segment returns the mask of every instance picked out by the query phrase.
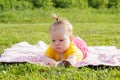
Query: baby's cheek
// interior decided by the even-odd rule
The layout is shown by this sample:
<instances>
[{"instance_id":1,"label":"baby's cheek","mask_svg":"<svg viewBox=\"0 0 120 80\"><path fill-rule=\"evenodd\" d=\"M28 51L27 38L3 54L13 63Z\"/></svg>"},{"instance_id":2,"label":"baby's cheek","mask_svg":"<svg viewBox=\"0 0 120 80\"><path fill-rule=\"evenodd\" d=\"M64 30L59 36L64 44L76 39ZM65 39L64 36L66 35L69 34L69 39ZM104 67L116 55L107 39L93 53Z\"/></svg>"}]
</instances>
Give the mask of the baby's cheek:
<instances>
[{"instance_id":1,"label":"baby's cheek","mask_svg":"<svg viewBox=\"0 0 120 80\"><path fill-rule=\"evenodd\" d=\"M68 46L64 46L63 49L63 50L67 50L68 48Z\"/></svg>"}]
</instances>

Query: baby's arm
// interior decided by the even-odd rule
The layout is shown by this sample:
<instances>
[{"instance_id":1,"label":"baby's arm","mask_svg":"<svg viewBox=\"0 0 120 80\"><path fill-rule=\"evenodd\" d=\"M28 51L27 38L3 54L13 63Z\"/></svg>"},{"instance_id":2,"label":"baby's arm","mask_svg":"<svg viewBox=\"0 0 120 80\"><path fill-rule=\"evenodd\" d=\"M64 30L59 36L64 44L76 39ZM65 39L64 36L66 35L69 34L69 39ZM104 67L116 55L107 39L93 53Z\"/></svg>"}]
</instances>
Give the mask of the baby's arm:
<instances>
[{"instance_id":1,"label":"baby's arm","mask_svg":"<svg viewBox=\"0 0 120 80\"><path fill-rule=\"evenodd\" d=\"M46 65L55 66L57 64L56 60L53 59L48 57L45 55L43 55L42 60Z\"/></svg>"}]
</instances>

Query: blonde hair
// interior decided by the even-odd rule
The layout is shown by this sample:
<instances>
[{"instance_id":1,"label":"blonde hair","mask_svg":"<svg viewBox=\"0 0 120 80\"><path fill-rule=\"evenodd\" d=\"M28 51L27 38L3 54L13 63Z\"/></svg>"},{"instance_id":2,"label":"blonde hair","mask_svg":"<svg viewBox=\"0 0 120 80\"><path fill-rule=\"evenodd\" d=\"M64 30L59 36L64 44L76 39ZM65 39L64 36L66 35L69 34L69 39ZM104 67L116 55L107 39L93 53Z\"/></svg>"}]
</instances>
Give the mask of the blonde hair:
<instances>
[{"instance_id":1,"label":"blonde hair","mask_svg":"<svg viewBox=\"0 0 120 80\"><path fill-rule=\"evenodd\" d=\"M70 22L67 20L60 17L55 14L52 15L52 16L56 21L52 24L51 25L49 29L49 33L50 32L54 29L55 30L59 30L61 28L65 28L66 32L71 36L73 33L73 28ZM61 25L63 26L60 26Z\"/></svg>"}]
</instances>

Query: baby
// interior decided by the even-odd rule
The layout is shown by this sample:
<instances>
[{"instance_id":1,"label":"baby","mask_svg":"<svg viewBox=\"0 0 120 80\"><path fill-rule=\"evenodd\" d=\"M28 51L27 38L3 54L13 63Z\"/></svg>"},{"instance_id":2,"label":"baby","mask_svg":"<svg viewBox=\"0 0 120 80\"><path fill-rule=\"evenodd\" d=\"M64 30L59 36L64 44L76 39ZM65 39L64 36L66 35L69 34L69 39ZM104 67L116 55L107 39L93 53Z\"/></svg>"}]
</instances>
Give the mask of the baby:
<instances>
[{"instance_id":1,"label":"baby","mask_svg":"<svg viewBox=\"0 0 120 80\"><path fill-rule=\"evenodd\" d=\"M73 28L71 24L68 20L62 19L55 15L53 16L56 20L56 22L55 22L50 26L49 30L50 36L50 40L51 44L50 45L46 51L45 55L44 56L44 61L47 65L54 66L58 66L62 65L67 66L72 65L74 66L77 62L82 60L83 58L83 54L81 50L74 44L73 39Z\"/></svg>"}]
</instances>

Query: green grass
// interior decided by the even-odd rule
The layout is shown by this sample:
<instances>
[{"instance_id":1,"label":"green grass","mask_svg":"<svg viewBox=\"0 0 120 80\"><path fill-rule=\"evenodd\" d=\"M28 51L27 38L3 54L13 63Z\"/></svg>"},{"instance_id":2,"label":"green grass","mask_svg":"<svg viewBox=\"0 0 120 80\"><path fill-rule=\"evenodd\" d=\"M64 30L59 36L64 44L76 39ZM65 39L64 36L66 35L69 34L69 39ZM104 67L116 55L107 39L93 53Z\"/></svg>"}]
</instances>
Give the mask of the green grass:
<instances>
[{"instance_id":1,"label":"green grass","mask_svg":"<svg viewBox=\"0 0 120 80\"><path fill-rule=\"evenodd\" d=\"M41 40L48 44L50 43L49 38L48 29L50 24L53 20L50 18L51 14L56 13L62 17L64 17L70 20L74 27L74 34L81 37L82 38L87 42L88 46L115 46L120 49L120 10L113 10L115 9L107 10L95 10L93 9L89 10L79 9L81 10L75 9L67 9L41 10L37 9L32 11L28 10L22 11L11 11L1 12L0 15L0 54L5 50L3 49L9 48L13 45L20 42L25 41L33 45L37 43L37 42ZM101 67L84 67L77 69L79 68L71 67L67 68L61 67L57 68L53 67L47 67L28 63L10 64L4 64L0 63L0 80L119 80L120 78L120 67L107 67L103 66Z\"/></svg>"},{"instance_id":2,"label":"green grass","mask_svg":"<svg viewBox=\"0 0 120 80\"><path fill-rule=\"evenodd\" d=\"M120 67L112 68L113 67L105 68L104 66L99 68L100 67L96 67L97 69L87 67L83 67L79 69L77 68L71 67L67 68L61 67L57 68L51 67L47 67L38 65L28 64L30 63L11 64L12 65L4 64L0 63L0 80L119 80L120 78ZM5 49L10 47L15 44L19 42L26 41L31 44L33 45L37 43L40 39L41 40L49 44L49 39L48 28L50 24L51 23L42 23L38 24L0 24L0 52L1 54L4 50ZM74 29L74 34L80 36L87 42L88 46L95 46L99 45L100 46L102 45L109 46L113 45L118 47L119 49L120 47L120 24L114 23L73 23Z\"/></svg>"},{"instance_id":3,"label":"green grass","mask_svg":"<svg viewBox=\"0 0 120 80\"><path fill-rule=\"evenodd\" d=\"M69 9L36 9L32 10L16 11L8 11L0 12L0 23L51 23L52 21L51 16L54 12L55 13L59 16L69 19L72 23L81 23L79 22L84 23L120 23L120 9L107 9L109 10L103 9L97 9L99 10L93 9L79 9L75 8L71 9L71 8Z\"/></svg>"},{"instance_id":4,"label":"green grass","mask_svg":"<svg viewBox=\"0 0 120 80\"><path fill-rule=\"evenodd\" d=\"M119 48L120 48L120 36L119 38L120 34L120 30L119 32L120 28L119 29L120 25L120 24L115 24L111 23L107 24L109 23L82 23L80 24L79 22L78 24L74 24L75 34L82 37L88 44L90 46L97 46L95 45L99 46L97 45L102 46L102 45L111 46L109 45L115 46Z\"/></svg>"}]
</instances>

